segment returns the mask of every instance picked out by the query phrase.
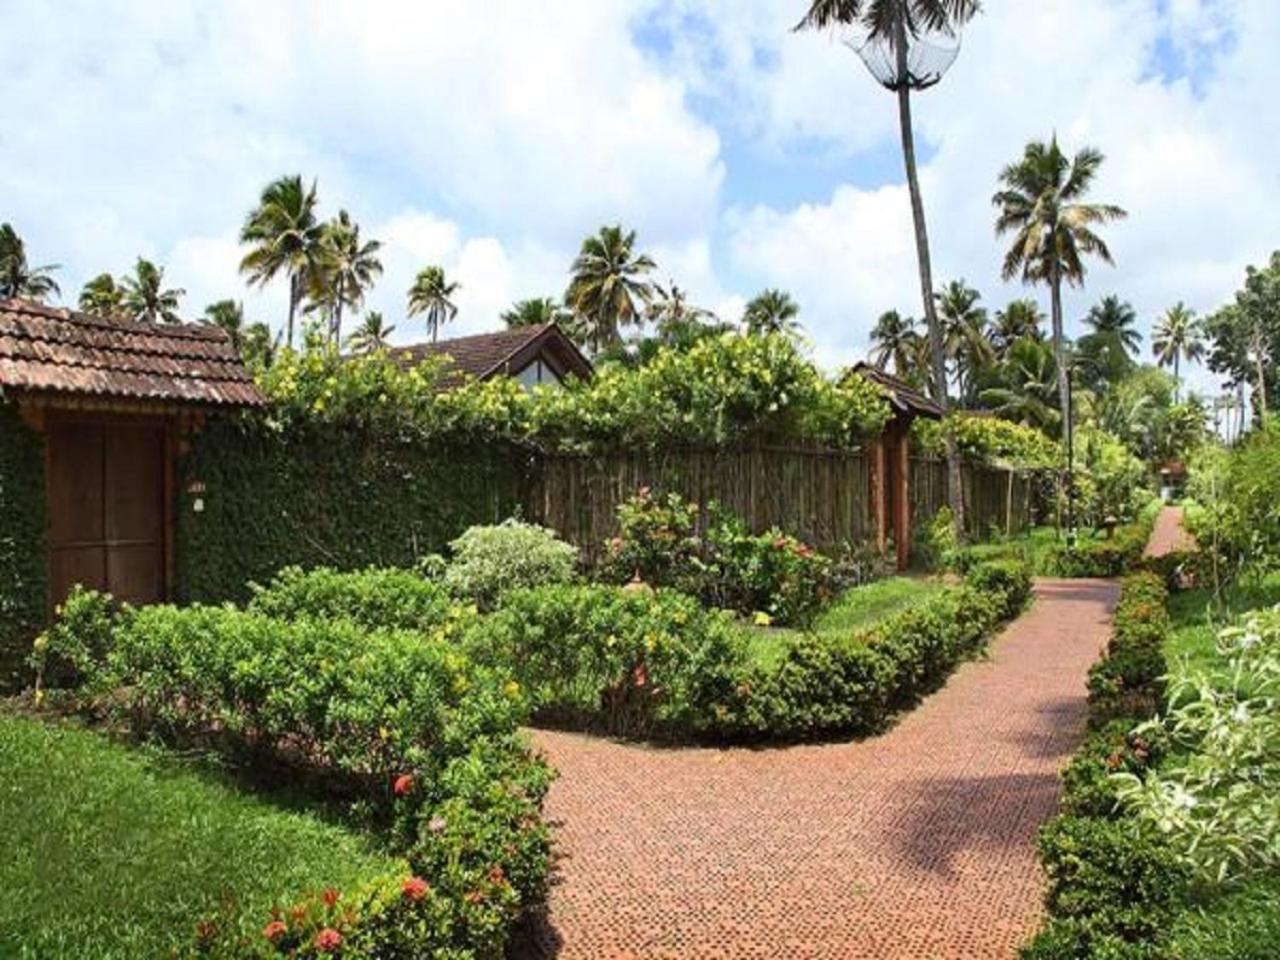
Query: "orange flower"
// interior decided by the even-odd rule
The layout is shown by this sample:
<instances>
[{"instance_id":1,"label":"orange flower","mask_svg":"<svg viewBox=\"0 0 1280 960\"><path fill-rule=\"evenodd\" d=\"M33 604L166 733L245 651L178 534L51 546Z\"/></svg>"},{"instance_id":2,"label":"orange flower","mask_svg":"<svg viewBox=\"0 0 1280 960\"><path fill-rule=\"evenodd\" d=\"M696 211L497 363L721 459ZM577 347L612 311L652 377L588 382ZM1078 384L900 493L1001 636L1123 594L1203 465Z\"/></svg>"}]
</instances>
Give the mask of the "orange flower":
<instances>
[{"instance_id":1,"label":"orange flower","mask_svg":"<svg viewBox=\"0 0 1280 960\"><path fill-rule=\"evenodd\" d=\"M411 791L414 782L411 774L403 774L396 778L393 784L393 791L396 796L405 796Z\"/></svg>"},{"instance_id":2,"label":"orange flower","mask_svg":"<svg viewBox=\"0 0 1280 960\"><path fill-rule=\"evenodd\" d=\"M326 907L331 909L336 905L340 898L341 894L337 889L329 888L322 892L322 899Z\"/></svg>"},{"instance_id":3,"label":"orange flower","mask_svg":"<svg viewBox=\"0 0 1280 960\"><path fill-rule=\"evenodd\" d=\"M415 876L411 876L402 883L402 893L405 898L413 902L417 902L423 899L429 891L429 885L422 878Z\"/></svg>"},{"instance_id":4,"label":"orange flower","mask_svg":"<svg viewBox=\"0 0 1280 960\"><path fill-rule=\"evenodd\" d=\"M327 927L318 932L312 943L319 952L330 953L337 950L342 946L343 938L337 930Z\"/></svg>"},{"instance_id":5,"label":"orange flower","mask_svg":"<svg viewBox=\"0 0 1280 960\"><path fill-rule=\"evenodd\" d=\"M287 926L283 921L277 920L273 920L266 925L263 930L263 934L264 938L273 943L277 941L287 933Z\"/></svg>"},{"instance_id":6,"label":"orange flower","mask_svg":"<svg viewBox=\"0 0 1280 960\"><path fill-rule=\"evenodd\" d=\"M500 865L496 865L488 872L488 879L490 883L496 886L505 886L507 882L504 871Z\"/></svg>"},{"instance_id":7,"label":"orange flower","mask_svg":"<svg viewBox=\"0 0 1280 960\"><path fill-rule=\"evenodd\" d=\"M470 890L464 896L464 900L471 905L476 905L485 901L486 897L483 891L479 890Z\"/></svg>"}]
</instances>

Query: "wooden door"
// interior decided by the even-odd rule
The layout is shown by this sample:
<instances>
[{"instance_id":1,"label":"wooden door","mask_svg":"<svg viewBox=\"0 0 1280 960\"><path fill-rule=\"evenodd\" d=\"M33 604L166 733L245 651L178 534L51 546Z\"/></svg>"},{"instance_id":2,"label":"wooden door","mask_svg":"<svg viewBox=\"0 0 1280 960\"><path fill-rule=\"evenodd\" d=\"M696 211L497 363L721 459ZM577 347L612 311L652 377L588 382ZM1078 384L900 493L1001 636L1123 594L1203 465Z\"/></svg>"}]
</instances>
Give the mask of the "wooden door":
<instances>
[{"instance_id":1,"label":"wooden door","mask_svg":"<svg viewBox=\"0 0 1280 960\"><path fill-rule=\"evenodd\" d=\"M154 602L164 598L167 529L165 509L165 428L160 421L123 419L117 420L59 420L51 423L48 433L48 494L51 603L60 604L75 583L112 593L117 599L134 603Z\"/></svg>"}]
</instances>

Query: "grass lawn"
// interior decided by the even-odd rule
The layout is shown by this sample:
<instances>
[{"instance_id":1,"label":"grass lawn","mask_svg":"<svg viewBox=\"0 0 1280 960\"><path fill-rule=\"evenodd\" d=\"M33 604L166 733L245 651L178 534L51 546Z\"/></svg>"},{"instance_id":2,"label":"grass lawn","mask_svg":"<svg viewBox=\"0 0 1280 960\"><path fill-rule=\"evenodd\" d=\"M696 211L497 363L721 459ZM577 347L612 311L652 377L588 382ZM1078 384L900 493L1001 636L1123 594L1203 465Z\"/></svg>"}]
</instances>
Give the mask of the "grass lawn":
<instances>
[{"instance_id":1,"label":"grass lawn","mask_svg":"<svg viewBox=\"0 0 1280 960\"><path fill-rule=\"evenodd\" d=\"M24 960L65 957L130 960L167 956L173 947L192 943L196 922L210 917L257 935L272 905L329 885L344 889L361 880L408 868L374 851L362 837L302 813L286 811L238 792L176 760L119 744L88 730L0 713L0 931L0 956Z\"/></svg>"},{"instance_id":2,"label":"grass lawn","mask_svg":"<svg viewBox=\"0 0 1280 960\"><path fill-rule=\"evenodd\" d=\"M1280 603L1280 574L1271 574L1261 577L1249 577L1224 592L1223 605L1215 608L1212 602L1212 591L1207 587L1171 594L1169 607L1174 628L1164 648L1172 670L1183 664L1192 667L1209 665L1215 661L1214 650L1218 630L1234 621L1236 617L1247 611Z\"/></svg>"},{"instance_id":3,"label":"grass lawn","mask_svg":"<svg viewBox=\"0 0 1280 960\"><path fill-rule=\"evenodd\" d=\"M846 590L823 612L810 630L819 634L844 634L868 628L883 619L943 590L946 585L939 581L908 577L892 577ZM748 640L753 658L762 666L769 666L776 662L785 650L787 641L803 631L779 628L762 628L742 623L741 629Z\"/></svg>"}]
</instances>

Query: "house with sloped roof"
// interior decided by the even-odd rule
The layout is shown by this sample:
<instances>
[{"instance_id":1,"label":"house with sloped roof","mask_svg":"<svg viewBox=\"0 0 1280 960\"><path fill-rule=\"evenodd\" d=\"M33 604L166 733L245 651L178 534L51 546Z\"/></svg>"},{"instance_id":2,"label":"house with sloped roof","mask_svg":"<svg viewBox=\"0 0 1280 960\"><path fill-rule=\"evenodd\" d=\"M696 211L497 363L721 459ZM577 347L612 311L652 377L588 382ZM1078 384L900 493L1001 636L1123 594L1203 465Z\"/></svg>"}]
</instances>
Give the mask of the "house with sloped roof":
<instances>
[{"instance_id":1,"label":"house with sloped roof","mask_svg":"<svg viewBox=\"0 0 1280 960\"><path fill-rule=\"evenodd\" d=\"M226 332L206 325L142 323L104 318L20 300L0 300L0 404L14 407L24 424L42 436L44 452L48 602L50 609L63 600L74 583L109 592L120 600L142 603L170 598L173 582L176 459L182 439L208 416L266 404Z\"/></svg>"},{"instance_id":2,"label":"house with sloped roof","mask_svg":"<svg viewBox=\"0 0 1280 960\"><path fill-rule=\"evenodd\" d=\"M441 386L449 388L470 380L487 380L502 376L514 378L529 389L538 385L561 385L570 377L585 381L593 375L592 365L575 343L554 323L520 327L489 333L465 336L392 349L391 355L405 366L416 366L431 358L444 357L448 362Z\"/></svg>"}]
</instances>

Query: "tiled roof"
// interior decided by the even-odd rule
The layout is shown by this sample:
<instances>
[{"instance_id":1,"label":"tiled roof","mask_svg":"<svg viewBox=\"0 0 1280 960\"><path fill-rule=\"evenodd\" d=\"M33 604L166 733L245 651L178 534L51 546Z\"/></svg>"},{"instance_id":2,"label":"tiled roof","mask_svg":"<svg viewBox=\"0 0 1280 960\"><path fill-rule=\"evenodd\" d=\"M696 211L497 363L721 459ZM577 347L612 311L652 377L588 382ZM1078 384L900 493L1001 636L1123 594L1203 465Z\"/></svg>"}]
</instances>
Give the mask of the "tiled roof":
<instances>
[{"instance_id":1,"label":"tiled roof","mask_svg":"<svg viewBox=\"0 0 1280 960\"><path fill-rule=\"evenodd\" d=\"M162 403L219 406L258 406L266 402L224 331L213 327L182 324L153 324L111 320L19 300L0 300L0 392Z\"/></svg>"},{"instance_id":2,"label":"tiled roof","mask_svg":"<svg viewBox=\"0 0 1280 960\"><path fill-rule=\"evenodd\" d=\"M407 366L413 366L431 357L447 356L452 362L443 384L451 386L467 378L482 380L501 372L516 372L533 359L531 351L536 351L540 343L554 344L558 356L569 372L581 377L590 376L591 365L555 324L540 324L404 347L392 347L391 355Z\"/></svg>"},{"instance_id":3,"label":"tiled roof","mask_svg":"<svg viewBox=\"0 0 1280 960\"><path fill-rule=\"evenodd\" d=\"M936 402L905 381L865 362L861 362L852 367L852 372L876 383L886 389L890 395L890 402L895 412L938 419L942 417L944 411Z\"/></svg>"}]
</instances>

